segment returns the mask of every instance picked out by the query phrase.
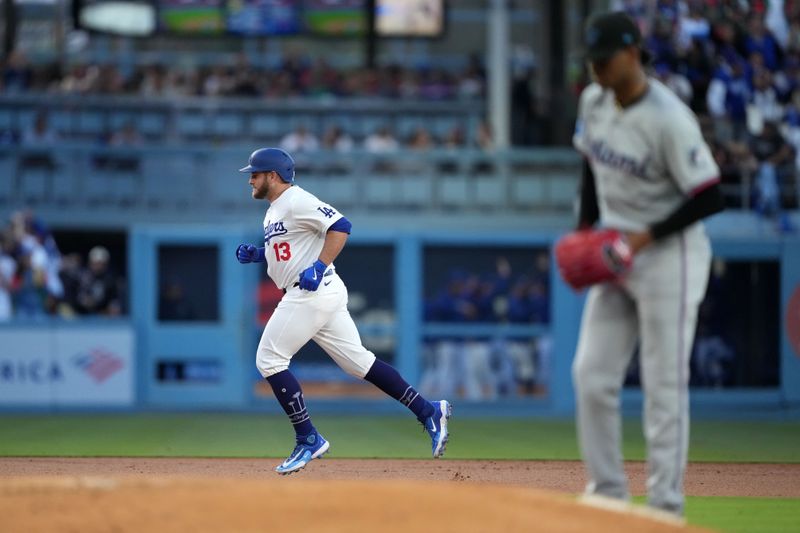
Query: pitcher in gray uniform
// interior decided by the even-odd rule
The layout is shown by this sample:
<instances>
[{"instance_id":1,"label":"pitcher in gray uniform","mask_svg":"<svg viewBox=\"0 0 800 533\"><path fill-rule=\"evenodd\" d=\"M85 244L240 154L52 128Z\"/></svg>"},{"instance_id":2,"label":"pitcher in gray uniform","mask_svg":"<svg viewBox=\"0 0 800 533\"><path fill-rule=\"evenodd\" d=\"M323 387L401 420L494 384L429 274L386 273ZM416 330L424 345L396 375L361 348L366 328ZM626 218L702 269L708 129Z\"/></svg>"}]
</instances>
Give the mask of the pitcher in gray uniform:
<instances>
[{"instance_id":1,"label":"pitcher in gray uniform","mask_svg":"<svg viewBox=\"0 0 800 533\"><path fill-rule=\"evenodd\" d=\"M593 285L587 296L573 371L577 397L577 420L580 448L589 474L587 493L628 500L629 495L621 451L620 392L628 365L638 344L644 399L644 430L648 453L648 505L678 515L683 515L683 478L686 465L689 429L688 389L689 359L695 331L698 308L706 289L711 257L710 246L701 219L722 210L723 202L718 183L718 169L702 136L695 115L669 89L645 73L648 51L641 49L641 35L635 23L623 13L601 13L590 19L585 32L586 53L594 81L581 95L573 144L586 157L579 204L579 228L597 225L622 231L634 255L632 269L616 282Z\"/></svg>"}]
</instances>

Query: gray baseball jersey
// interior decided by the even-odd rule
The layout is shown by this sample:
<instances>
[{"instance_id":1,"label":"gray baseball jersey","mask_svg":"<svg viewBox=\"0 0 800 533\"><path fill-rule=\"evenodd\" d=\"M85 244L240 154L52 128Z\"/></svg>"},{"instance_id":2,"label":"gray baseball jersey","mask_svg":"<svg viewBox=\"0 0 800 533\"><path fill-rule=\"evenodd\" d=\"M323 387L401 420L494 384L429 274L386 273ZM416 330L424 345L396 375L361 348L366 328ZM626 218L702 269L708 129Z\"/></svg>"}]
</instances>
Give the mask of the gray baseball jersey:
<instances>
[{"instance_id":1,"label":"gray baseball jersey","mask_svg":"<svg viewBox=\"0 0 800 533\"><path fill-rule=\"evenodd\" d=\"M573 139L574 146L589 160L595 179L601 225L628 231L639 231L665 218L684 202L687 196L717 181L719 170L703 137L694 114L673 92L657 80L650 79L648 92L637 102L625 110L616 104L613 92L592 83L581 95L575 132Z\"/></svg>"},{"instance_id":2,"label":"gray baseball jersey","mask_svg":"<svg viewBox=\"0 0 800 533\"><path fill-rule=\"evenodd\" d=\"M622 463L620 429L619 394L630 359L638 345L641 380L645 396L644 421L648 452L648 497L650 505L678 513L683 509L683 482L688 446L688 384L689 360L696 324L697 310L705 291L711 259L710 247L701 221L651 244L636 254L631 272L617 282L595 285L587 296L573 370L577 396L579 442L590 479L586 492L627 499L628 489ZM719 172L692 112L661 83L650 78L648 91L640 100L625 108L617 106L613 92L592 84L581 95L574 145L587 157L594 175L601 226L637 232L665 219L694 192L717 182Z\"/></svg>"}]
</instances>

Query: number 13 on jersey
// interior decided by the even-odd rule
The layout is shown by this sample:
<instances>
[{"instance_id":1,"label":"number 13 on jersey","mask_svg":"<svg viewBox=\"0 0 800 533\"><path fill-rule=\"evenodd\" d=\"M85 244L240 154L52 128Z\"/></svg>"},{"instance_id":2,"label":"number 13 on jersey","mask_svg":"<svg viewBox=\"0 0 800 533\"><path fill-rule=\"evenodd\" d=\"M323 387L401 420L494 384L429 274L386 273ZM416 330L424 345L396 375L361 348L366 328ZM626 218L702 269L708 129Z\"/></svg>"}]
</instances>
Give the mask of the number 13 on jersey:
<instances>
[{"instance_id":1,"label":"number 13 on jersey","mask_svg":"<svg viewBox=\"0 0 800 533\"><path fill-rule=\"evenodd\" d=\"M290 244L287 242L274 243L273 248L277 261L288 261L291 257L291 253Z\"/></svg>"}]
</instances>

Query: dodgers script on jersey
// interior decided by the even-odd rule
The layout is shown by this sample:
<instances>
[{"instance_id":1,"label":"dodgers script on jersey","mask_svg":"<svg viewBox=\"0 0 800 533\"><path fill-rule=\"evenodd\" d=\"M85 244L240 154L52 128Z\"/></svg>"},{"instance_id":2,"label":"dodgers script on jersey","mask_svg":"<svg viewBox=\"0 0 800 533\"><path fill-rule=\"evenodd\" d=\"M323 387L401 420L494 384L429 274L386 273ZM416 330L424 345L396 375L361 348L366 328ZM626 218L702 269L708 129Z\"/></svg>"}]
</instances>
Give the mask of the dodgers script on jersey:
<instances>
[{"instance_id":1,"label":"dodgers script on jersey","mask_svg":"<svg viewBox=\"0 0 800 533\"><path fill-rule=\"evenodd\" d=\"M268 274L278 287L286 289L298 281L300 273L315 262L322 250L328 228L343 216L337 211L297 185L294 185L281 194L268 208L263 222L264 230L265 255L267 262ZM334 268L332 263L328 268Z\"/></svg>"},{"instance_id":2,"label":"dodgers script on jersey","mask_svg":"<svg viewBox=\"0 0 800 533\"><path fill-rule=\"evenodd\" d=\"M719 170L703 137L694 114L672 91L658 81L650 78L648 91L641 100L625 108L618 107L612 90L604 90L597 84L589 85L581 95L573 144L588 160L594 172L601 226L628 231L640 231L667 217L685 201L686 197L718 181Z\"/></svg>"}]
</instances>

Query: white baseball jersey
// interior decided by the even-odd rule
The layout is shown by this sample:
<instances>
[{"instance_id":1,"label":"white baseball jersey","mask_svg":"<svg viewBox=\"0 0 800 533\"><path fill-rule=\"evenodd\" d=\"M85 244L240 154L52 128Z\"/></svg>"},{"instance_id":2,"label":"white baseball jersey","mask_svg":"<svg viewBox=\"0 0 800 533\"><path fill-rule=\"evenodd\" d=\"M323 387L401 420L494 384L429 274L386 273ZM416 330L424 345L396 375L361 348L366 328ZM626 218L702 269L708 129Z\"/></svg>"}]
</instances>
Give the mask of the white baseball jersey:
<instances>
[{"instance_id":1,"label":"white baseball jersey","mask_svg":"<svg viewBox=\"0 0 800 533\"><path fill-rule=\"evenodd\" d=\"M270 206L266 213L263 224L264 230L265 255L270 278L281 288L291 288L299 279L300 273L311 265L318 259L323 247L326 233L330 226L343 217L336 210L295 184L282 193ZM329 268L334 268L332 263Z\"/></svg>"},{"instance_id":2,"label":"white baseball jersey","mask_svg":"<svg viewBox=\"0 0 800 533\"><path fill-rule=\"evenodd\" d=\"M684 202L688 196L718 180L719 170L702 135L695 115L673 92L657 80L650 78L648 91L641 100L623 109L616 102L613 90L604 90L597 84L590 85L581 93L573 144L588 160L594 173L601 226L628 231L640 231L666 218Z\"/></svg>"},{"instance_id":3,"label":"white baseball jersey","mask_svg":"<svg viewBox=\"0 0 800 533\"><path fill-rule=\"evenodd\" d=\"M265 378L287 369L293 356L310 340L314 340L340 367L353 376L363 378L375 362L375 355L363 346L357 329L347 309L348 291L342 279L334 272L332 263L325 274L324 280L315 291L307 291L295 286L301 272L310 266L317 260L322 249L327 231L342 215L310 193L295 185L287 189L269 206L264 221L265 252L269 275L279 287L286 289L286 293L266 325L257 349L256 364L259 371Z\"/></svg>"}]
</instances>

